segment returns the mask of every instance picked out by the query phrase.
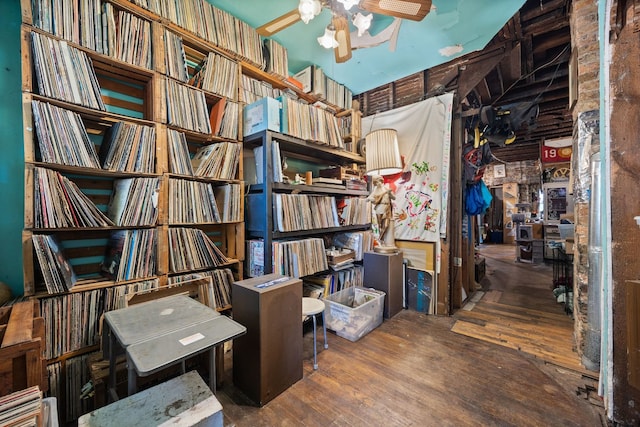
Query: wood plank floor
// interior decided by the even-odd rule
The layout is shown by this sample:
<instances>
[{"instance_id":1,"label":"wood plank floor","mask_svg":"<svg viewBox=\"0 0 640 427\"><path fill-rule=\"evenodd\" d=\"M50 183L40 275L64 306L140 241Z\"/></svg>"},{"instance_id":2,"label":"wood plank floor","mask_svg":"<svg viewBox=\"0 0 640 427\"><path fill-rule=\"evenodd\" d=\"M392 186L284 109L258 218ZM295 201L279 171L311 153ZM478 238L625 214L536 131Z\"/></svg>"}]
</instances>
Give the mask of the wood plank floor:
<instances>
[{"instance_id":1,"label":"wood plank floor","mask_svg":"<svg viewBox=\"0 0 640 427\"><path fill-rule=\"evenodd\" d=\"M573 330L574 326L572 316L564 312L564 305L556 302L552 292L552 267L548 264L531 264L514 262L513 246L503 245L483 245L479 252L485 257L487 264L487 276L482 282L485 293L476 303L469 304L455 314L457 320L451 331L522 351L543 360L597 379L597 374L583 368L574 347Z\"/></svg>"},{"instance_id":2,"label":"wood plank floor","mask_svg":"<svg viewBox=\"0 0 640 427\"><path fill-rule=\"evenodd\" d=\"M521 318L531 318L537 327L520 331L531 341L547 327L557 329L556 323L568 317L556 306L547 307L535 297L532 306L520 312L504 308L511 299L521 299L523 295L511 295L507 284L500 282L495 291L487 292L488 301L476 303L482 310L475 309L452 317L427 316L408 310L403 311L354 344L330 332L328 349L319 348L317 372L312 369L312 331L305 332L304 375L302 379L262 408L255 407L231 382L231 364L228 352L224 385L216 395L222 404L227 426L474 426L482 425L517 426L605 426L602 408L591 403L593 381L570 369L564 369L519 350L486 340L469 337L450 331L458 320L480 327L490 322L493 314L516 326ZM561 338L546 332L548 342L538 351L551 351ZM509 331L507 326L498 333L505 335ZM522 286L522 282L514 281L514 286ZM494 277L500 268L494 267ZM489 259L486 268L491 271Z\"/></svg>"}]
</instances>

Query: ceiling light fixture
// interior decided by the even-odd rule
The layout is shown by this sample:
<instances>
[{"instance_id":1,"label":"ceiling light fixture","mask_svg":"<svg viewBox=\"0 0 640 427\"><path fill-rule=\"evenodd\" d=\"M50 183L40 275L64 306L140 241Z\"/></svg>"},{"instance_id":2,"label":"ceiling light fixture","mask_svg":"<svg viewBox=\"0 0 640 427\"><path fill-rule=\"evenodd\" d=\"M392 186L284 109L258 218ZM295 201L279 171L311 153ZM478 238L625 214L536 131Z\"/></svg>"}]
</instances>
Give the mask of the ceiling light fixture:
<instances>
[{"instance_id":1,"label":"ceiling light fixture","mask_svg":"<svg viewBox=\"0 0 640 427\"><path fill-rule=\"evenodd\" d=\"M360 37L370 28L373 15L372 14L364 15L358 11L353 17L352 21L358 30L358 37Z\"/></svg>"},{"instance_id":2,"label":"ceiling light fixture","mask_svg":"<svg viewBox=\"0 0 640 427\"><path fill-rule=\"evenodd\" d=\"M325 28L325 32L323 36L317 38L319 44L323 47L327 49L332 49L338 47L339 45L335 38L335 30L328 26Z\"/></svg>"},{"instance_id":3,"label":"ceiling light fixture","mask_svg":"<svg viewBox=\"0 0 640 427\"><path fill-rule=\"evenodd\" d=\"M351 8L359 3L359 0L338 0L338 2L342 4L347 11L351 9Z\"/></svg>"},{"instance_id":4,"label":"ceiling light fixture","mask_svg":"<svg viewBox=\"0 0 640 427\"><path fill-rule=\"evenodd\" d=\"M306 24L321 12L322 6L319 0L300 0L298 8L300 15L301 20Z\"/></svg>"}]
</instances>

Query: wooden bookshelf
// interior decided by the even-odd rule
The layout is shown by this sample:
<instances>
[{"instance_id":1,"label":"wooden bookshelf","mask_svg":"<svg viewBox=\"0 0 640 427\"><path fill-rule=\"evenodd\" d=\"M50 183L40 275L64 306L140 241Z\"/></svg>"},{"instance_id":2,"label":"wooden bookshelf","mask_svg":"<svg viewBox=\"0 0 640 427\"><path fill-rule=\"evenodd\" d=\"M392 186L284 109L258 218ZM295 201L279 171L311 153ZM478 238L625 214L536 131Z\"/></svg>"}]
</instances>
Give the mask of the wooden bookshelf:
<instances>
[{"instance_id":1,"label":"wooden bookshelf","mask_svg":"<svg viewBox=\"0 0 640 427\"><path fill-rule=\"evenodd\" d=\"M254 63L246 54L232 52L165 18L125 0L108 0L94 4L108 4L118 13L128 13L146 28L141 35L149 45L150 65L134 65L113 55L88 46L81 40L69 40L37 26L33 8L37 1L21 0L23 23L21 30L25 169L25 229L23 233L24 295L33 297L47 320L42 328L47 370L55 384L50 391L59 398L61 419L70 422L89 407L71 404L80 397L66 394L67 381L78 381L86 376L76 374L87 370L84 359L99 348L98 326L100 317L105 311L118 308L125 294L177 285L188 276L209 275L216 269L226 269L234 280L242 280L245 253L244 194L241 127L242 109L239 104L229 117L237 130L233 138L202 131L203 127L169 123L180 113L190 120L190 102L196 97L202 100L200 123L210 125L210 113L216 104L238 102L238 83L227 93L234 95L228 98L216 92L195 87L168 74L165 32L170 31L181 39L186 55L195 60L203 59L210 53L221 55L236 66L235 80L240 81L240 65ZM140 208L153 204L157 214L153 224L96 226L36 227L36 206L48 211L54 202L33 173L37 170L46 170L71 182L100 211L106 214L114 194L114 183L121 179L156 178L160 181L155 196L140 204ZM37 63L33 50L32 32L53 45L63 44L69 49L87 57L96 80L104 110L73 102L61 97L52 97L41 91L42 79L55 79ZM171 222L169 216L169 180L203 183L212 188L228 185L239 185L236 203L238 217L229 221ZM99 167L43 161L40 132L45 128L32 111L32 102L47 104L48 111L63 111L73 115L81 139L87 138L100 160ZM125 125L133 129L144 128L153 130L153 144L143 152L154 163L151 172L105 169L99 154L106 135ZM239 152L233 175L223 178L191 175L187 172L176 173L172 165L175 153L170 146L169 131L182 133L187 144L180 147L182 158L191 158L202 147L225 142L238 145ZM110 239L115 232L150 231L155 235L148 246L139 246L131 260L147 254L152 261L152 274L144 274L132 279L117 280L103 272L110 246ZM200 265L196 268L172 270L170 234L178 227L190 229L224 254L226 261L213 265ZM33 240L36 235L53 236L59 242L58 255L68 262L76 276L75 284L68 291L51 293L45 287L42 267L54 269L52 264L40 265ZM59 134L52 134L56 120L52 120L47 132L52 138L51 146L60 149L65 136L62 127ZM188 96L177 101L167 88L172 86L184 87ZM79 5L81 0L62 0L64 4ZM214 307L220 311L230 310L231 304ZM186 65L187 73L194 73L195 67ZM82 384L72 386L79 394ZM86 87L78 87L72 91L84 91ZM181 108L170 111L178 102ZM74 145L69 149L77 151L78 147Z\"/></svg>"},{"instance_id":2,"label":"wooden bookshelf","mask_svg":"<svg viewBox=\"0 0 640 427\"><path fill-rule=\"evenodd\" d=\"M61 419L72 422L87 406L67 404L75 397L66 394L66 377L74 381L73 388L80 390L82 384L74 383L88 377L85 364L89 354L99 348L97 322L104 311L116 308L125 294L167 287L188 279L189 275L212 275L212 271L228 269L234 280L242 280L245 257L245 204L242 116L242 76L249 76L291 94L310 105L322 100L301 90L286 80L286 76L264 70L261 41L253 29L203 0L163 1L170 14L166 16L127 0L60 0L66 7L93 6L129 17L135 28L111 26L110 20L73 19L65 16L64 21L79 25L76 32L55 35L46 23L48 15L38 14L39 0L21 0L22 20L21 41L25 171L25 229L23 233L24 293L37 299L45 317L50 317L45 333L55 337L47 349L47 371L55 378L51 393L60 396ZM99 167L43 161L38 129L43 130L31 110L34 101L72 113L76 116L81 139L87 137L98 155L106 134L122 127L154 129L154 145L143 153L150 156L154 167L149 171L104 168L102 158ZM67 180L100 212L107 213L116 181L131 178L158 178L157 197L147 202L158 210L155 222L124 227L115 225L48 227L36 227L36 205L45 211L54 203L42 189L34 171L48 170L61 180ZM33 47L32 32L56 46L63 43L66 49L87 57L99 91L98 98L105 108L97 108L59 96L51 96L41 92L43 72L38 73ZM210 186L239 185L239 220L178 222L169 218L171 180L206 184ZM147 247L136 247L142 254L152 250L153 274L141 274L134 279L116 280L103 272L113 233L130 231L153 232L154 238ZM172 236L177 228L186 228L205 238L225 255L225 261L215 265L174 269L171 260ZM67 260L77 277L75 285L65 292L47 293L33 238L39 235L53 236L59 243L58 255ZM180 160L193 157L200 149L224 142L240 147L234 176L197 176L176 167ZM228 91L202 89L189 84L189 80L178 76L184 56L186 77L192 77L198 66L210 54L220 55L236 66L234 82ZM364 158L355 151L323 146L284 135L278 135L287 145L292 155L331 164L364 164ZM328 105L340 117L351 117L351 130L344 140L357 141L360 136L358 107L347 111ZM228 134L204 132L205 126L221 119ZM192 98L198 98L201 113L194 125L190 120ZM70 318L73 326L86 325L81 331L63 329L61 318ZM133 32L141 37L135 45L122 37ZM184 88L185 97L177 101L171 88ZM333 191L340 196L364 196L363 192ZM105 33L124 43L115 49ZM129 59L125 59L139 44L143 50ZM63 312L62 307L80 306L71 314ZM165 40L168 32L172 34L171 54ZM75 334L83 338L72 342L62 339ZM72 93L91 89L86 85L73 88ZM58 70L61 76L72 70L62 66ZM179 132L184 141L175 143L175 132ZM221 115L212 118L211 111L218 109ZM175 120L183 112L187 121ZM49 82L55 81L54 73L48 73ZM271 194L272 188L266 185L264 194ZM306 193L314 193L313 188L301 188ZM341 229L361 229L367 227L355 226ZM271 208L266 205L260 210L266 213ZM219 311L232 308L226 303ZM318 188L315 193L331 193ZM88 22L95 22L95 28L89 28ZM184 109L171 109L179 103ZM64 138L56 134L56 142Z\"/></svg>"}]
</instances>

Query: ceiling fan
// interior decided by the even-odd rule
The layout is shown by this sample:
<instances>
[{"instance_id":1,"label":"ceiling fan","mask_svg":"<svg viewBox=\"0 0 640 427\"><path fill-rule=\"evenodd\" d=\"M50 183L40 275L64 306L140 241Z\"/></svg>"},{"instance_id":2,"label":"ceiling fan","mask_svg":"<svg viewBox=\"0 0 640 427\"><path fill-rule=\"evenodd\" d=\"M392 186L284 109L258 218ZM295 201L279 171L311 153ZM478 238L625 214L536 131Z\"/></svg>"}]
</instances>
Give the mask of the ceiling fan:
<instances>
[{"instance_id":1,"label":"ceiling fan","mask_svg":"<svg viewBox=\"0 0 640 427\"><path fill-rule=\"evenodd\" d=\"M359 36L363 35L370 25L372 14L366 16L359 12L351 14L350 10L354 5L361 11L417 21L422 20L431 10L432 0L299 0L299 7L257 28L258 33L263 36L268 37L302 20L306 23L321 12L322 8L328 8L332 13L332 19L323 36L318 38L319 43L324 47L334 49L335 59L338 63L346 62L352 57L351 34L348 17L351 17L354 24L358 29L357 33Z\"/></svg>"}]
</instances>

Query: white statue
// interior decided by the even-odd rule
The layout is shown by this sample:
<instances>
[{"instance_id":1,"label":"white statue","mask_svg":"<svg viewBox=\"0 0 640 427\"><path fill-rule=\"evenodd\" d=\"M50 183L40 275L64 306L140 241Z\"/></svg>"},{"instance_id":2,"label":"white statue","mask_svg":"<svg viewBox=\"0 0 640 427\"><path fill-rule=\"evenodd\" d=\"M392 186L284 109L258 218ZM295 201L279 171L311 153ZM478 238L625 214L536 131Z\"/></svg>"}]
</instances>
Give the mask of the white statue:
<instances>
[{"instance_id":1,"label":"white statue","mask_svg":"<svg viewBox=\"0 0 640 427\"><path fill-rule=\"evenodd\" d=\"M391 190L384 185L384 181L382 176L374 175L372 179L373 188L371 193L367 198L373 205L373 211L376 216L379 232L378 240L380 245L373 249L378 252L394 252L398 250L395 244L395 238L392 202L395 198Z\"/></svg>"}]
</instances>

